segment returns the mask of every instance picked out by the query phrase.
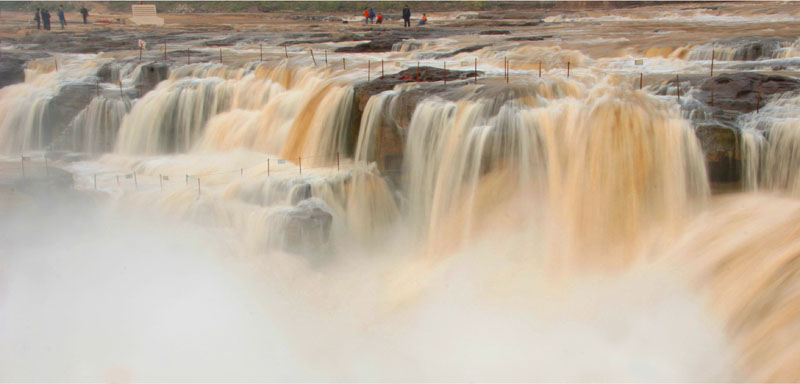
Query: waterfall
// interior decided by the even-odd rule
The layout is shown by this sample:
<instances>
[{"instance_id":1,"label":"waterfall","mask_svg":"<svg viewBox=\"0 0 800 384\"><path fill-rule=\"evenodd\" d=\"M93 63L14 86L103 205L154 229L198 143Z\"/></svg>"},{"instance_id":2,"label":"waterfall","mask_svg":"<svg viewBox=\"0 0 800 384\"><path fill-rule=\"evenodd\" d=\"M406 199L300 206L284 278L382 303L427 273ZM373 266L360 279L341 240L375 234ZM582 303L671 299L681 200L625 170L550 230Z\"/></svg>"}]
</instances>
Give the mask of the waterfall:
<instances>
[{"instance_id":1,"label":"waterfall","mask_svg":"<svg viewBox=\"0 0 800 384\"><path fill-rule=\"evenodd\" d=\"M123 118L115 151L129 154L140 153L149 154L171 152L185 152L192 148L196 140L202 137L204 125L210 117L229 108L232 87L225 80L219 78L185 79L169 82L163 82L155 89L134 105L129 114Z\"/></svg>"},{"instance_id":2,"label":"waterfall","mask_svg":"<svg viewBox=\"0 0 800 384\"><path fill-rule=\"evenodd\" d=\"M574 12L574 16L551 16L546 36L522 36L523 27L504 19L481 19L480 25L514 26L512 37L503 30L470 33L415 28L419 40L394 41L391 52L345 53L334 50L362 36L321 29L285 48L272 45L264 61L257 61L274 32L253 36L226 26L224 43L233 58L217 64L212 48L185 47L198 41L165 35L171 50L202 49L198 59L216 62L185 64L176 55L162 62L139 62L135 51L51 56L27 63L25 82L0 88L0 227L10 234L0 243L0 285L8 281L12 311L0 311L0 351L28 353L0 365L23 381L40 367L57 377L97 381L107 364L130 365L137 381L203 376L158 376L220 360L218 379L272 380L271 352L300 362L276 379L296 379L294 370L312 372L303 379L361 381L793 381L799 377L800 95L773 98L759 112L746 114L712 108L690 91L676 104L673 77L695 85L706 77L708 59L754 63L726 63L724 71L796 54L799 39L732 38L705 44L671 38L670 17L599 16L600 10ZM705 162L739 144L744 188L736 193L712 193ZM428 72L422 82L394 72L445 64L458 81L438 81ZM37 354L74 357L74 362L38 364ZM165 345L164 357L185 365L157 364L151 347ZM392 33L366 47L388 51L387 41L407 37ZM64 326L57 315L63 308L79 308ZM75 353L68 335L89 347L92 353ZM478 364L478 375L464 374L464 360ZM31 344L39 328L28 325L56 326ZM477 59L481 76L465 79ZM131 351L114 337L128 337L137 350ZM724 139L698 129L724 129ZM308 50L327 50L313 63ZM376 80L376 58L387 75ZM72 278L81 289L60 290ZM216 28L201 32L206 45ZM727 129L742 129L737 143ZM613 25L635 25L633 34ZM658 38L639 41L642 31ZM192 353L172 353L176 345ZM83 363L95 370L83 376Z\"/></svg>"},{"instance_id":3,"label":"waterfall","mask_svg":"<svg viewBox=\"0 0 800 384\"><path fill-rule=\"evenodd\" d=\"M791 57L791 49L792 44L787 39L773 38L744 37L726 40L722 40L693 47L690 51L689 56L689 60L711 60L713 51L715 59L721 61L748 61L774 58Z\"/></svg>"},{"instance_id":4,"label":"waterfall","mask_svg":"<svg viewBox=\"0 0 800 384\"><path fill-rule=\"evenodd\" d=\"M283 64L276 67L259 66L251 71L228 69L218 65L189 66L173 71L170 79L164 82L138 102L123 120L116 150L124 154L186 152L194 149L212 151L246 148L277 154L291 160L302 157L316 157L330 161L339 152L345 153L353 91L351 87L325 77L325 73L320 73L303 67L291 68Z\"/></svg>"},{"instance_id":5,"label":"waterfall","mask_svg":"<svg viewBox=\"0 0 800 384\"><path fill-rule=\"evenodd\" d=\"M112 148L121 119L131 107L130 97L136 74L141 65L128 64L120 68L107 60L96 57L87 58L80 55L30 61L27 65L25 82L0 89L0 151L8 153L50 149L69 149L79 151L103 152ZM100 83L99 72L105 71L108 67L107 76L123 85ZM55 59L60 63L56 72Z\"/></svg>"},{"instance_id":6,"label":"waterfall","mask_svg":"<svg viewBox=\"0 0 800 384\"><path fill-rule=\"evenodd\" d=\"M638 91L598 84L583 98L543 99L528 106L514 99L495 109L492 100L450 102L436 99L427 100L417 107L409 127L404 168L404 185L409 201L409 214L425 233L452 246L476 235L483 226L491 207L521 194L540 203L549 211L550 219L557 221L571 239L565 247L581 244L591 247L613 247L619 244L636 244L641 235L654 225L663 225L674 230L701 206L709 192L702 155L692 130L675 109Z\"/></svg>"},{"instance_id":7,"label":"waterfall","mask_svg":"<svg viewBox=\"0 0 800 384\"><path fill-rule=\"evenodd\" d=\"M392 91L386 91L370 98L367 103L360 123L358 139L355 151L354 159L358 162L370 162L376 160L376 144L378 140L377 134L379 130L389 127L395 130L399 128L392 118L394 107L394 102L399 93Z\"/></svg>"},{"instance_id":8,"label":"waterfall","mask_svg":"<svg viewBox=\"0 0 800 384\"><path fill-rule=\"evenodd\" d=\"M800 114L797 109L800 104L800 96L789 96L779 98L770 102L757 113L751 113L739 119L742 126L742 146L744 178L744 183L749 190L760 188L785 191L793 195L800 195Z\"/></svg>"},{"instance_id":9,"label":"waterfall","mask_svg":"<svg viewBox=\"0 0 800 384\"><path fill-rule=\"evenodd\" d=\"M0 149L5 153L16 153L20 151L44 148L50 133L45 131L43 125L48 102L53 97L52 90L48 88L40 88L30 84L24 83L6 87L0 90L0 100L4 100L0 105L0 141L2 145Z\"/></svg>"},{"instance_id":10,"label":"waterfall","mask_svg":"<svg viewBox=\"0 0 800 384\"><path fill-rule=\"evenodd\" d=\"M72 123L72 144L70 149L81 152L104 153L112 150L117 136L117 131L123 118L129 111L131 107L130 99L110 98L101 96L93 98L89 105L75 117Z\"/></svg>"}]
</instances>

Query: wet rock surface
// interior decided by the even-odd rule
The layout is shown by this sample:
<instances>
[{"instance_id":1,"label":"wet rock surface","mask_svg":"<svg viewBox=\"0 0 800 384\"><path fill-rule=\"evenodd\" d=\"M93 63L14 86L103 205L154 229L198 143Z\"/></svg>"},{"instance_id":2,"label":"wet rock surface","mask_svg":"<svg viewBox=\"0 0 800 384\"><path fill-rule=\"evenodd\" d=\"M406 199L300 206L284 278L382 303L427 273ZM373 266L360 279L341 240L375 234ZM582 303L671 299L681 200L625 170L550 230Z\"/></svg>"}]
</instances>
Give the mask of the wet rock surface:
<instances>
[{"instance_id":1,"label":"wet rock surface","mask_svg":"<svg viewBox=\"0 0 800 384\"><path fill-rule=\"evenodd\" d=\"M314 44L334 42L357 41L369 39L359 34L351 33L346 33L333 35L329 33L314 33L316 34L304 35L297 35L285 36L290 40L286 40L277 46L289 46L303 44Z\"/></svg>"},{"instance_id":2,"label":"wet rock surface","mask_svg":"<svg viewBox=\"0 0 800 384\"><path fill-rule=\"evenodd\" d=\"M15 44L23 45L30 50L40 50L44 52L77 53L90 53L109 52L123 50L138 50L138 40L143 39L148 45L144 52L144 58L155 57L164 54L159 49L164 43L168 45L188 43L207 46L216 45L232 45L238 42L255 39L259 35L245 34L234 34L221 38L219 34L234 29L230 26L220 25L193 28L192 33L170 30L123 30L115 28L99 29L91 31L72 31L68 33L34 33L12 39Z\"/></svg>"},{"instance_id":3,"label":"wet rock surface","mask_svg":"<svg viewBox=\"0 0 800 384\"><path fill-rule=\"evenodd\" d=\"M701 145L705 157L707 170L709 179L715 183L730 183L739 181L741 177L741 152L739 144L740 132L736 127L717 122L704 122L695 126L695 133Z\"/></svg>"},{"instance_id":4,"label":"wet rock surface","mask_svg":"<svg viewBox=\"0 0 800 384\"><path fill-rule=\"evenodd\" d=\"M750 36L745 36L728 39L723 39L712 41L709 45L706 50L714 48L719 49L726 49L730 51L721 57L716 57L719 59L742 61L758 60L762 59L775 57L776 53L782 48L791 44L793 40L785 38ZM703 52L703 56L710 56L709 52Z\"/></svg>"},{"instance_id":5,"label":"wet rock surface","mask_svg":"<svg viewBox=\"0 0 800 384\"><path fill-rule=\"evenodd\" d=\"M407 126L409 121L418 102L427 97L448 92L474 78L475 71L447 71L448 83L453 80L454 84L423 84L444 81L444 68L420 67L418 72L417 68L413 67L400 72L370 81L358 84L354 88L354 99L351 126L349 133L351 143L355 143L360 127L361 119L369 98L382 92L391 90L396 86L401 84L414 83L419 79L419 87L402 92L395 103L398 123L402 126ZM382 148L396 148L395 142L402 139L395 126L393 131L383 136L389 143ZM479 78L485 74L481 71L477 72ZM402 151L390 155L402 155ZM352 153L356 148L351 148Z\"/></svg>"},{"instance_id":6,"label":"wet rock surface","mask_svg":"<svg viewBox=\"0 0 800 384\"><path fill-rule=\"evenodd\" d=\"M756 112L759 107L764 107L772 98L800 93L800 80L785 76L763 74L751 72L740 72L720 75L710 78L706 76L688 76L680 78L682 95L692 96L682 101L682 108L685 114L691 121L704 154L709 178L712 184L740 182L741 177L741 160L740 147L741 129L738 125L738 118L743 114ZM676 80L669 81L655 93L662 95L674 94ZM712 102L712 83L714 93ZM759 103L759 87L761 92Z\"/></svg>"},{"instance_id":7,"label":"wet rock surface","mask_svg":"<svg viewBox=\"0 0 800 384\"><path fill-rule=\"evenodd\" d=\"M390 38L385 38L358 44L351 47L342 47L335 49L335 52L346 53L382 52L387 52L391 51L393 46L403 40L402 38L394 37Z\"/></svg>"},{"instance_id":8,"label":"wet rock surface","mask_svg":"<svg viewBox=\"0 0 800 384\"><path fill-rule=\"evenodd\" d=\"M168 78L169 76L169 68L168 64L155 62L142 65L140 74L136 81L137 86L140 90L142 95L157 87L158 83Z\"/></svg>"},{"instance_id":9,"label":"wet rock surface","mask_svg":"<svg viewBox=\"0 0 800 384\"><path fill-rule=\"evenodd\" d=\"M417 67L412 67L396 73L377 78L371 81L358 84L354 87L356 100L362 111L364 106L369 97L384 91L393 89L396 85L400 84L418 82L435 82L444 81L445 77L445 70L441 68L422 66L417 69ZM450 70L446 70L447 82L468 79L473 79L475 76L475 70L469 71ZM478 71L477 73L478 77L484 76L484 72Z\"/></svg>"},{"instance_id":10,"label":"wet rock surface","mask_svg":"<svg viewBox=\"0 0 800 384\"><path fill-rule=\"evenodd\" d=\"M50 56L49 54L43 53L30 53L4 52L0 56L0 88L13 84L24 82L24 71L28 61Z\"/></svg>"},{"instance_id":11,"label":"wet rock surface","mask_svg":"<svg viewBox=\"0 0 800 384\"><path fill-rule=\"evenodd\" d=\"M113 62L109 62L100 66L97 71L97 77L100 82L109 83L114 83L119 81L120 67L118 63Z\"/></svg>"},{"instance_id":12,"label":"wet rock surface","mask_svg":"<svg viewBox=\"0 0 800 384\"><path fill-rule=\"evenodd\" d=\"M490 44L483 44L481 45L476 45L465 47L449 53L441 54L436 56L436 59L442 59L452 57L462 53L467 53L477 51L484 48L491 46Z\"/></svg>"},{"instance_id":13,"label":"wet rock surface","mask_svg":"<svg viewBox=\"0 0 800 384\"><path fill-rule=\"evenodd\" d=\"M511 31L507 30L484 30L486 31L481 31L477 34L482 35L506 35L511 34Z\"/></svg>"},{"instance_id":14,"label":"wet rock surface","mask_svg":"<svg viewBox=\"0 0 800 384\"><path fill-rule=\"evenodd\" d=\"M713 82L714 93L713 108L748 113L756 110L759 99L759 88L761 93L761 107L772 96L800 91L800 80L780 75L769 75L747 72L719 75L703 81L698 90L693 96L704 103L712 106L711 92Z\"/></svg>"},{"instance_id":15,"label":"wet rock surface","mask_svg":"<svg viewBox=\"0 0 800 384\"><path fill-rule=\"evenodd\" d=\"M0 59L0 88L13 84L24 82L24 70L27 60L20 57L11 56L7 55L3 55Z\"/></svg>"},{"instance_id":16,"label":"wet rock surface","mask_svg":"<svg viewBox=\"0 0 800 384\"><path fill-rule=\"evenodd\" d=\"M43 145L51 146L67 129L70 123L90 102L97 91L97 87L95 83L91 82L83 82L81 83L72 83L62 86L54 97L49 100L44 111L42 127L47 128L42 130L40 139Z\"/></svg>"},{"instance_id":17,"label":"wet rock surface","mask_svg":"<svg viewBox=\"0 0 800 384\"><path fill-rule=\"evenodd\" d=\"M505 40L508 41L541 41L547 39L553 38L555 36L553 35L543 35L539 36L525 36L511 37Z\"/></svg>"},{"instance_id":18,"label":"wet rock surface","mask_svg":"<svg viewBox=\"0 0 800 384\"><path fill-rule=\"evenodd\" d=\"M489 103L490 114L496 114L505 103L511 100L534 95L535 91L531 87L501 84L497 83L486 83L479 78L479 87L472 86L473 82L471 77L472 71L464 71L465 75L462 79L445 85L441 82L420 82L415 86L397 93L390 102L390 106L385 108L375 136L375 161L380 171L388 176L394 182L400 181L407 132L415 110L420 103L427 99L436 98L453 102L460 100L482 100ZM363 93L354 105L354 115L359 119L363 113L369 97ZM359 120L350 128L357 133L359 128ZM370 90L376 91L375 87Z\"/></svg>"},{"instance_id":19,"label":"wet rock surface","mask_svg":"<svg viewBox=\"0 0 800 384\"><path fill-rule=\"evenodd\" d=\"M467 31L424 27L426 28L400 29L391 29L369 34L370 42L361 43L354 46L337 48L334 52L347 53L380 52L390 52L393 46L405 40L412 39L435 38L467 33Z\"/></svg>"}]
</instances>

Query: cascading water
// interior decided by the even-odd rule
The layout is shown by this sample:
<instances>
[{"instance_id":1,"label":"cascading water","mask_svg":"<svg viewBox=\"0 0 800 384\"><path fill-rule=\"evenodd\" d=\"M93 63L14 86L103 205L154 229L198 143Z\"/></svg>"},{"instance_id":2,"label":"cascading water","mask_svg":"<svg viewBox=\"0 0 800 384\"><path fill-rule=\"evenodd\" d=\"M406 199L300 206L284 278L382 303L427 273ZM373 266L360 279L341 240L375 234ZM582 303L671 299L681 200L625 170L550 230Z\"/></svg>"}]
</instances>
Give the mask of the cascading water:
<instances>
[{"instance_id":1,"label":"cascading water","mask_svg":"<svg viewBox=\"0 0 800 384\"><path fill-rule=\"evenodd\" d=\"M579 258L582 265L592 264L586 248L609 250L638 244L639 236L654 225L674 231L701 206L709 191L701 152L690 128L673 110L634 91L601 83L584 94L575 90L558 99L544 92L537 98L513 99L501 105L492 100L449 102L438 100L425 101L418 106L409 127L404 172L411 216L425 232L451 247L483 233L492 206L501 205L502 199L512 199L518 194L537 202L551 228L560 228L569 239L560 251L575 246L576 250L564 252ZM596 262L608 265L625 265L628 261L605 259ZM570 88L553 83L552 88Z\"/></svg>"},{"instance_id":2,"label":"cascading water","mask_svg":"<svg viewBox=\"0 0 800 384\"><path fill-rule=\"evenodd\" d=\"M761 55L735 41L698 46L679 40L651 49L617 47L622 57L594 57L589 43L570 42L567 35L519 36L463 35L395 43L392 52L346 56L348 66L316 63L305 52L277 49L267 61L256 61L253 46L237 45L226 64L136 61L132 53L60 56L58 73L48 59L28 62L26 83L0 88L0 154L17 155L34 151L95 153L88 161L50 160L49 166L69 170L78 196L63 219L54 211L35 232L1 218L0 256L0 279L9 295L1 295L0 354L22 353L0 363L0 379L99 379L91 364L130 367L138 380L189 379L426 380L602 380L647 381L796 380L798 348L791 343L797 333L797 201L761 194L758 189L798 191L797 96L782 97L739 119L746 195L711 196L705 161L691 122L720 118L699 100L655 96L650 92L668 87L656 77L678 69L705 75L708 47L723 61L790 56L793 45L780 40ZM47 296L27 298L39 288L81 296L78 309L90 308L98 291L105 308L85 317L64 316L64 329L29 320L31 301L47 308ZM44 362L55 377L29 375L39 367L19 363L59 342L61 334L73 335L82 347L64 365L89 368L89 375ZM389 71L446 64L461 76L478 58L481 78L457 77L444 82L404 82ZM640 91L635 52L643 52L652 77ZM375 55L386 60L387 78L364 84L368 73L375 78ZM61 279L88 275L82 289L61 290ZM54 274L36 272L37 252L57 255L46 260ZM29 322L41 331L43 344L27 344ZM0 168L0 174L32 160L16 156ZM579 26L628 20L586 17ZM124 339L125 347L97 342L96 330L108 340ZM606 36L592 41L627 43L635 38ZM462 374L466 360L475 365L476 374ZM54 232L57 240L25 243ZM154 68L169 69L169 77L154 77ZM540 46L546 37L565 45ZM508 57L511 81L502 77Z\"/></svg>"},{"instance_id":3,"label":"cascading water","mask_svg":"<svg viewBox=\"0 0 800 384\"><path fill-rule=\"evenodd\" d=\"M735 39L716 41L712 43L697 46L692 48L689 54L689 60L711 60L713 52L715 59L722 61L743 61L787 57L791 57L789 51L785 49L791 47L792 43L788 39L768 38L739 38Z\"/></svg>"},{"instance_id":4,"label":"cascading water","mask_svg":"<svg viewBox=\"0 0 800 384\"><path fill-rule=\"evenodd\" d=\"M197 66L174 71L172 78L144 97L123 120L116 150L125 154L184 152L194 149L215 151L247 148L281 155L285 158L293 160L299 157L324 157L327 162L338 152L346 153L346 129L350 121L350 104L352 100L352 89L305 68L289 68L285 65L274 67L260 66L251 71L232 71L218 65ZM321 104L329 108L317 108Z\"/></svg>"},{"instance_id":5,"label":"cascading water","mask_svg":"<svg viewBox=\"0 0 800 384\"><path fill-rule=\"evenodd\" d=\"M800 194L800 129L800 114L797 109L800 104L800 96L788 96L779 98L769 103L758 112L746 115L741 118L743 127L742 142L744 181L746 188L753 190L760 188L782 190L794 195Z\"/></svg>"},{"instance_id":6,"label":"cascading water","mask_svg":"<svg viewBox=\"0 0 800 384\"><path fill-rule=\"evenodd\" d=\"M131 101L126 98L95 97L86 108L77 115L71 124L72 138L70 149L81 152L102 153L112 151L122 119L131 110Z\"/></svg>"},{"instance_id":7,"label":"cascading water","mask_svg":"<svg viewBox=\"0 0 800 384\"><path fill-rule=\"evenodd\" d=\"M105 59L88 59L80 57L66 57L60 59L59 70L55 69L55 61L33 61L28 63L25 83L13 85L0 90L0 100L0 137L2 141L2 150L7 153L22 151L53 149L95 152L105 152L114 146L120 121L131 107L130 92L139 75L140 65L129 64L111 71L117 84L101 84L97 75L103 63L110 63Z\"/></svg>"},{"instance_id":8,"label":"cascading water","mask_svg":"<svg viewBox=\"0 0 800 384\"><path fill-rule=\"evenodd\" d=\"M800 309L800 288L796 277L800 271L797 254L800 250L800 206L797 201L769 196L752 194L725 198L686 228L683 238L670 250L661 250L663 261L676 262L685 269L701 292L712 297L710 304L717 316L723 318L734 347L741 352L735 364L748 373L750 380L764 382L795 381L798 376L797 369L800 353L793 336L800 326L797 314Z\"/></svg>"},{"instance_id":9,"label":"cascading water","mask_svg":"<svg viewBox=\"0 0 800 384\"><path fill-rule=\"evenodd\" d=\"M202 135L204 126L210 117L228 108L230 88L226 81L216 77L202 80L186 79L172 84L162 83L159 88L145 96L141 102L135 104L130 113L122 120L116 151L129 154L138 153L150 154L188 151Z\"/></svg>"}]
</instances>

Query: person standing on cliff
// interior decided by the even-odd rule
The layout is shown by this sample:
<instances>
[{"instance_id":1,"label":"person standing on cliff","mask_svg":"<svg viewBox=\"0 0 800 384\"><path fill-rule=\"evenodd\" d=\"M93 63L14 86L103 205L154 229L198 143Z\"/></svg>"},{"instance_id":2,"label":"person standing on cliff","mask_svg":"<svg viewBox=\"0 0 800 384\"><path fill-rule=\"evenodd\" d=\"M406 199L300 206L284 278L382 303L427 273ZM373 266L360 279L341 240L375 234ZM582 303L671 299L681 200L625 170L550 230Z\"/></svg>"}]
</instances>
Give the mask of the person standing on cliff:
<instances>
[{"instance_id":1,"label":"person standing on cliff","mask_svg":"<svg viewBox=\"0 0 800 384\"><path fill-rule=\"evenodd\" d=\"M61 28L64 29L66 25L66 23L63 9L60 7L59 6L58 13L59 20L61 24Z\"/></svg>"},{"instance_id":2,"label":"person standing on cliff","mask_svg":"<svg viewBox=\"0 0 800 384\"><path fill-rule=\"evenodd\" d=\"M37 30L40 30L41 28L41 22L40 9L38 8L36 8L34 19L37 23Z\"/></svg>"},{"instance_id":3,"label":"person standing on cliff","mask_svg":"<svg viewBox=\"0 0 800 384\"><path fill-rule=\"evenodd\" d=\"M50 20L51 16L48 10L46 9L41 10L41 14L43 25L45 30L49 31L50 29Z\"/></svg>"},{"instance_id":4,"label":"person standing on cliff","mask_svg":"<svg viewBox=\"0 0 800 384\"><path fill-rule=\"evenodd\" d=\"M365 24L368 24L369 22L369 12L368 8L365 8L363 13L365 20Z\"/></svg>"},{"instance_id":5,"label":"person standing on cliff","mask_svg":"<svg viewBox=\"0 0 800 384\"><path fill-rule=\"evenodd\" d=\"M404 27L410 27L410 23L411 13L409 8L408 5L405 5L402 12L402 17L404 21Z\"/></svg>"},{"instance_id":6,"label":"person standing on cliff","mask_svg":"<svg viewBox=\"0 0 800 384\"><path fill-rule=\"evenodd\" d=\"M81 15L82 15L84 25L85 24L87 24L87 18L89 13L85 6L83 6L80 10Z\"/></svg>"}]
</instances>

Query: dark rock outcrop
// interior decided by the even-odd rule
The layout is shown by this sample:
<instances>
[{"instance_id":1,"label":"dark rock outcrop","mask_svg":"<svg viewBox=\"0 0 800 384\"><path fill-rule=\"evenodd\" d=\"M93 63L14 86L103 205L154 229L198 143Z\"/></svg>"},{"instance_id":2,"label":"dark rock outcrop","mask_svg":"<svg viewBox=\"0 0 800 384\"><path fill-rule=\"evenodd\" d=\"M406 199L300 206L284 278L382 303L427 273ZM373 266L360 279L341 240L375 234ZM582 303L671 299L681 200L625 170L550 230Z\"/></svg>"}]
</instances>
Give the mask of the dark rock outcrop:
<instances>
[{"instance_id":1,"label":"dark rock outcrop","mask_svg":"<svg viewBox=\"0 0 800 384\"><path fill-rule=\"evenodd\" d=\"M541 41L547 39L553 38L555 36L551 35L543 35L539 36L525 36L511 37L505 40L508 41Z\"/></svg>"},{"instance_id":2,"label":"dark rock outcrop","mask_svg":"<svg viewBox=\"0 0 800 384\"><path fill-rule=\"evenodd\" d=\"M751 72L721 74L712 78L697 76L681 77L681 94L689 96L681 104L684 116L690 119L704 154L709 178L713 186L739 182L741 178L741 157L740 150L741 128L737 126L739 116L756 111L760 107L764 107L771 98L785 94L800 92L800 80L784 76L763 74ZM675 79L669 81L655 93L662 95L675 94ZM712 83L714 92L713 101L711 93ZM761 100L759 105L759 87L761 91Z\"/></svg>"},{"instance_id":3,"label":"dark rock outcrop","mask_svg":"<svg viewBox=\"0 0 800 384\"><path fill-rule=\"evenodd\" d=\"M514 22L502 22L494 23L493 27L494 26L501 27L524 27L537 26L544 23L544 21L542 20L538 20L534 21Z\"/></svg>"},{"instance_id":4,"label":"dark rock outcrop","mask_svg":"<svg viewBox=\"0 0 800 384\"><path fill-rule=\"evenodd\" d=\"M169 74L169 65L162 63L153 62L142 65L140 73L136 80L137 89L138 87L141 91L142 96L143 95L156 87L158 83L168 78Z\"/></svg>"},{"instance_id":5,"label":"dark rock outcrop","mask_svg":"<svg viewBox=\"0 0 800 384\"><path fill-rule=\"evenodd\" d=\"M483 44L481 45L475 45L462 48L452 52L437 55L435 58L438 59L442 59L447 58L463 53L467 53L476 51L486 47L490 46L490 44Z\"/></svg>"},{"instance_id":6,"label":"dark rock outcrop","mask_svg":"<svg viewBox=\"0 0 800 384\"><path fill-rule=\"evenodd\" d=\"M383 39L378 39L363 43L361 43L351 47L342 47L335 49L335 52L346 53L380 52L390 52L395 44L403 40L401 38L387 38Z\"/></svg>"},{"instance_id":7,"label":"dark rock outcrop","mask_svg":"<svg viewBox=\"0 0 800 384\"><path fill-rule=\"evenodd\" d=\"M221 46L232 46L242 41L247 39L249 36L242 34L233 34L224 38L214 39L205 41L204 46L212 46L216 47Z\"/></svg>"},{"instance_id":8,"label":"dark rock outcrop","mask_svg":"<svg viewBox=\"0 0 800 384\"><path fill-rule=\"evenodd\" d=\"M741 176L741 160L739 140L740 136L739 130L735 127L715 122L704 122L695 126L695 133L700 143L704 154L709 180L713 183L730 183L739 181Z\"/></svg>"},{"instance_id":9,"label":"dark rock outcrop","mask_svg":"<svg viewBox=\"0 0 800 384\"><path fill-rule=\"evenodd\" d=\"M352 33L342 33L334 35L327 33L315 33L303 36L296 36L277 45L280 46L289 46L301 44L314 44L331 42L335 42L358 41L367 39L366 37Z\"/></svg>"},{"instance_id":10,"label":"dark rock outcrop","mask_svg":"<svg viewBox=\"0 0 800 384\"><path fill-rule=\"evenodd\" d=\"M23 58L7 54L3 54L0 58L0 88L13 84L24 82L24 71L26 60Z\"/></svg>"},{"instance_id":11,"label":"dark rock outcrop","mask_svg":"<svg viewBox=\"0 0 800 384\"><path fill-rule=\"evenodd\" d=\"M761 108L771 96L800 91L800 80L780 75L766 75L749 72L740 72L742 73L725 74L706 79L700 86L698 91L693 94L694 98L708 105L712 105L711 94L712 83L713 83L714 93L713 107L725 110L748 113L756 110L759 97L759 87L761 91Z\"/></svg>"},{"instance_id":12,"label":"dark rock outcrop","mask_svg":"<svg viewBox=\"0 0 800 384\"><path fill-rule=\"evenodd\" d=\"M372 41L358 44L354 46L337 48L334 52L347 53L380 52L387 52L391 51L394 45L409 39L434 38L448 36L456 34L466 34L466 31L440 29L432 27L425 28L403 29L391 29L378 31L366 37Z\"/></svg>"},{"instance_id":13,"label":"dark rock outcrop","mask_svg":"<svg viewBox=\"0 0 800 384\"><path fill-rule=\"evenodd\" d=\"M511 34L511 31L505 30L484 30L486 31L481 31L477 34L482 35L504 35Z\"/></svg>"},{"instance_id":14,"label":"dark rock outcrop","mask_svg":"<svg viewBox=\"0 0 800 384\"><path fill-rule=\"evenodd\" d=\"M446 78L444 68L426 67L415 67L409 68L397 73L378 78L367 83L364 83L355 87L357 95L359 90L366 90L371 94L376 94L386 90L392 89L395 85L410 82L433 82L442 81ZM446 72L447 81L470 79L475 78L475 71L446 70ZM482 76L484 72L478 71L477 75Z\"/></svg>"},{"instance_id":15,"label":"dark rock outcrop","mask_svg":"<svg viewBox=\"0 0 800 384\"><path fill-rule=\"evenodd\" d=\"M92 82L85 82L81 83L69 83L60 87L57 94L47 102L41 126L44 128L41 133L42 144L51 145L55 139L61 135L68 128L71 121L86 107L97 92L96 84Z\"/></svg>"},{"instance_id":16,"label":"dark rock outcrop","mask_svg":"<svg viewBox=\"0 0 800 384\"><path fill-rule=\"evenodd\" d=\"M356 85L354 89L354 99L351 125L349 133L349 142L356 143L362 116L369 98L382 92L393 89L396 85L415 82L419 79L420 83L444 81L444 68L420 67L418 72L417 68L413 67L394 74ZM459 85L427 84L425 86L402 92L394 103L397 111L396 115L400 126L407 126L417 103L425 97L446 92L451 90ZM402 140L396 124L388 128L391 132L381 136L387 142L381 147L386 149L389 157L402 155L402 145L398 154L389 149L396 147L397 142ZM475 71L455 71L447 70L447 81L462 81L474 78ZM390 160L385 161L379 159L378 163L381 169L385 169L394 161ZM484 72L478 71L478 77L482 76ZM356 149L351 148L351 153Z\"/></svg>"},{"instance_id":17,"label":"dark rock outcrop","mask_svg":"<svg viewBox=\"0 0 800 384\"><path fill-rule=\"evenodd\" d=\"M107 83L116 83L121 80L119 74L120 72L120 67L118 63L114 62L108 62L99 67L97 73L98 78L100 82Z\"/></svg>"},{"instance_id":18,"label":"dark rock outcrop","mask_svg":"<svg viewBox=\"0 0 800 384\"><path fill-rule=\"evenodd\" d=\"M716 50L716 59L739 61L750 61L768 58L773 58L780 49L791 44L794 40L785 38L746 36L735 37L735 38L711 41L711 43L694 48L690 55L690 59L697 60L706 60L710 59L712 50Z\"/></svg>"},{"instance_id":19,"label":"dark rock outcrop","mask_svg":"<svg viewBox=\"0 0 800 384\"><path fill-rule=\"evenodd\" d=\"M24 82L24 71L28 61L48 57L51 55L44 53L39 53L3 52L0 56L0 88L13 84Z\"/></svg>"}]
</instances>

